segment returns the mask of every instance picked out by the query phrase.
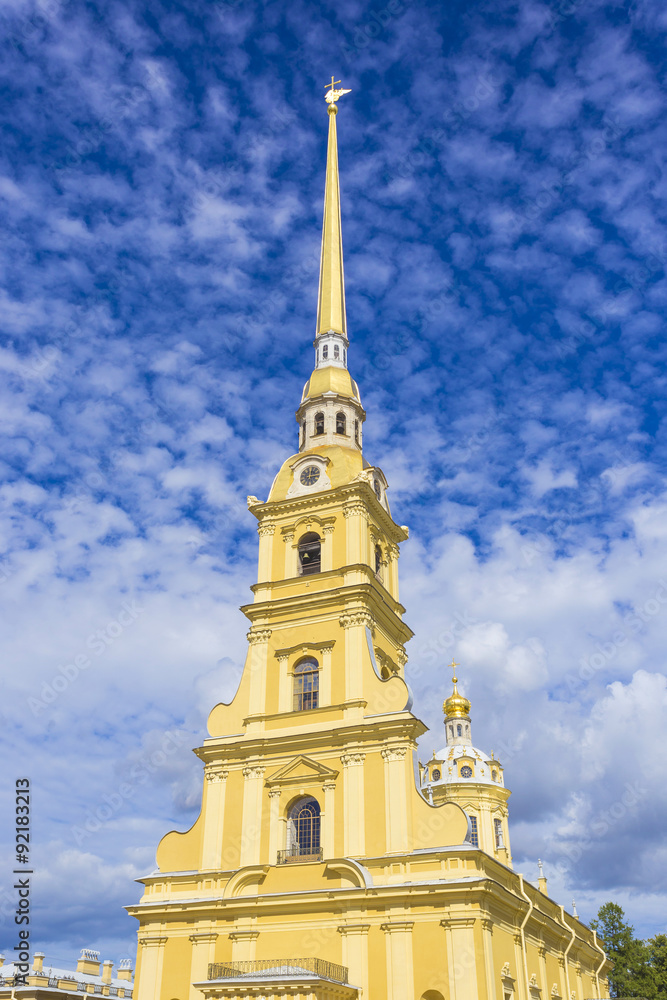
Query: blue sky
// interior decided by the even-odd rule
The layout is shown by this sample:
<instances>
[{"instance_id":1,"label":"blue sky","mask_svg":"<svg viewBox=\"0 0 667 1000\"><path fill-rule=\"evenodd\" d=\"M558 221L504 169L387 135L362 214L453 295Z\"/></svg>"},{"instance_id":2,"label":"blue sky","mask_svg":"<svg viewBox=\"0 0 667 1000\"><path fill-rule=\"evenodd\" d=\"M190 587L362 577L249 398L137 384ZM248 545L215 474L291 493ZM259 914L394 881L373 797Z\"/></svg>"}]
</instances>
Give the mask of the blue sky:
<instances>
[{"instance_id":1,"label":"blue sky","mask_svg":"<svg viewBox=\"0 0 667 1000\"><path fill-rule=\"evenodd\" d=\"M414 631L408 667L419 715L431 726L421 756L443 743L441 708L453 654L473 708L474 740L505 763L515 867L533 880L542 857L552 895L589 920L605 900L618 900L641 935L665 932L667 789L664 760L667 705L667 488L665 473L666 138L664 48L667 12L660 0L468 3L349 2L83 3L77 0L3 2L0 296L3 444L0 495L2 606L2 799L9 804L14 777L27 774L34 784L35 939L50 959L93 946L115 961L135 955L134 923L121 908L139 897L133 879L152 869L157 841L171 827L187 828L198 811L201 770L190 749L200 743L210 707L233 692L245 652L245 620L238 610L255 578L257 538L245 495L265 496L278 466L296 447L295 409L312 363L327 119L322 94L332 72L352 90L338 116L350 355L366 408L365 453L389 478L394 516L412 529L401 558L402 599ZM11 882L5 879L0 909L3 948L13 947ZM4 823L3 871L12 868L11 829Z\"/></svg>"}]
</instances>

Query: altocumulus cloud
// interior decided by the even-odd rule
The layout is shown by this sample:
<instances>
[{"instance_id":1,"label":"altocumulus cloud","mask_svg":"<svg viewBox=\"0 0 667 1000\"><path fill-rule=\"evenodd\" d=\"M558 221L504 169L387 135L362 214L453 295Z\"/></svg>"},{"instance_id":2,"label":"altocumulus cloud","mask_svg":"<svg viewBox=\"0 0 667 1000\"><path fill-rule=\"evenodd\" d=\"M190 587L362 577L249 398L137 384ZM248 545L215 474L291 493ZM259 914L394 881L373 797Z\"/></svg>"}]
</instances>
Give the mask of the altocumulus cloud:
<instances>
[{"instance_id":1,"label":"altocumulus cloud","mask_svg":"<svg viewBox=\"0 0 667 1000\"><path fill-rule=\"evenodd\" d=\"M245 651L244 620L236 607L255 573L256 543L244 496L265 495L278 465L296 445L292 413L311 364L326 123L321 95L332 70L353 90L339 120L351 364L368 411L366 454L389 475L394 514L413 529L402 558L403 599L415 633L408 668L433 747L442 741L439 705L449 685L446 663L456 656L473 706L476 742L504 761L512 798L514 864L530 878L541 855L558 899L576 898L585 920L609 897L622 901L641 934L664 929L663 839L667 802L660 766L667 711L663 655L667 630L664 407L665 213L658 160L666 139L661 62L667 19L659 1L469 4L250 2L103 5L72 0L17 1L3 7L4 144L0 160L2 451L0 513L3 626L3 796L20 770L34 785L39 888L36 936L47 953L71 956L89 944L117 959L134 954L134 929L121 906L137 897L131 880L153 867L156 842L171 826L188 827L197 811L201 772L189 749L202 739L208 707L233 692Z\"/></svg>"}]
</instances>

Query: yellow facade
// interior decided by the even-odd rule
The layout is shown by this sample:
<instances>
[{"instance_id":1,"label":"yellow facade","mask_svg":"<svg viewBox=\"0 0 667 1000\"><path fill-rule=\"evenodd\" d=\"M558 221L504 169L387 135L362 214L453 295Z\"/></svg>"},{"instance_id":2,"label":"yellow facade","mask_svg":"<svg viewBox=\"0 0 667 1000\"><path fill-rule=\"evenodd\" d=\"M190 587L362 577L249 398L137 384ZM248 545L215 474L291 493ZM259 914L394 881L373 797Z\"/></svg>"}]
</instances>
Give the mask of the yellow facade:
<instances>
[{"instance_id":1,"label":"yellow facade","mask_svg":"<svg viewBox=\"0 0 667 1000\"><path fill-rule=\"evenodd\" d=\"M390 515L385 476L363 458L361 433L364 416L358 388L348 374L335 130L330 127L324 229L318 317L332 315L331 327L318 322L315 369L306 386L298 412L300 450L284 463L265 502L247 498L259 535L258 578L244 611L250 623L247 660L234 701L212 708L208 738L196 752L205 766L201 815L187 833L168 833L158 847L158 870L146 878L142 902L128 909L139 921L135 1000L190 1000L253 997L263 1000L448 1000L606 997L604 955L592 932L510 868L506 788L483 781L433 783L433 762L420 769L415 745L427 728L411 711L411 695L404 678L408 629L398 591L399 546L409 535ZM502 816L505 836L500 847L491 846L491 833L475 847L469 814L489 820ZM328 94L330 123L335 123L336 97Z\"/></svg>"}]
</instances>

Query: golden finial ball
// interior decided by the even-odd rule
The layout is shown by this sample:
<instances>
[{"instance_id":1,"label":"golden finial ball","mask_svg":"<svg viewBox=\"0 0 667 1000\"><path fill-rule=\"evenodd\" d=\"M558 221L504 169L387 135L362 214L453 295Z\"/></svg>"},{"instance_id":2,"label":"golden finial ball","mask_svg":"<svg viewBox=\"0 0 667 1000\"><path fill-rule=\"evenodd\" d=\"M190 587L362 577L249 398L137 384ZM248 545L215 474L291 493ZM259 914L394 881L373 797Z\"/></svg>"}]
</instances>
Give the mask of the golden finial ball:
<instances>
[{"instance_id":1,"label":"golden finial ball","mask_svg":"<svg viewBox=\"0 0 667 1000\"><path fill-rule=\"evenodd\" d=\"M334 103L332 103L328 105L328 114L330 115L334 114L333 115L337 114L338 110L338 106Z\"/></svg>"}]
</instances>

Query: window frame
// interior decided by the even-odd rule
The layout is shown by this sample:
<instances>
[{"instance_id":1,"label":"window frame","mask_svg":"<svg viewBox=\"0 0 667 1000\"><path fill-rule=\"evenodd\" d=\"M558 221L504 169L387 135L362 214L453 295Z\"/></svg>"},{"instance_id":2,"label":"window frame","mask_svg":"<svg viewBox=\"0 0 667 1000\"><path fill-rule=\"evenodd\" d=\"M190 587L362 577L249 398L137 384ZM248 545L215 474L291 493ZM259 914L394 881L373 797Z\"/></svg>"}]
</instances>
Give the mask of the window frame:
<instances>
[{"instance_id":1,"label":"window frame","mask_svg":"<svg viewBox=\"0 0 667 1000\"><path fill-rule=\"evenodd\" d=\"M307 656L299 659L292 670L292 712L300 712L312 710L319 708L319 677L321 666L314 656Z\"/></svg>"}]
</instances>

